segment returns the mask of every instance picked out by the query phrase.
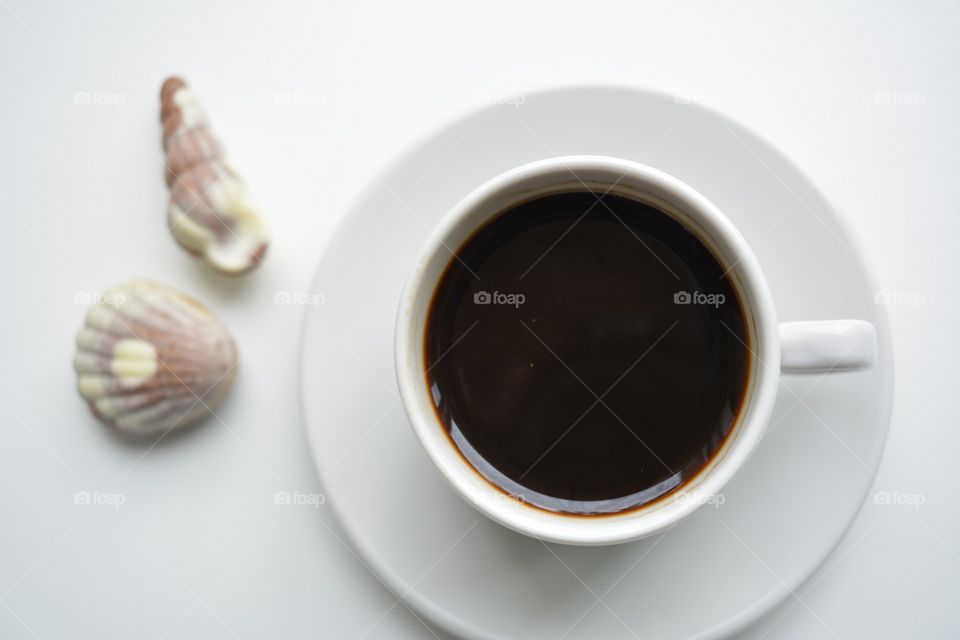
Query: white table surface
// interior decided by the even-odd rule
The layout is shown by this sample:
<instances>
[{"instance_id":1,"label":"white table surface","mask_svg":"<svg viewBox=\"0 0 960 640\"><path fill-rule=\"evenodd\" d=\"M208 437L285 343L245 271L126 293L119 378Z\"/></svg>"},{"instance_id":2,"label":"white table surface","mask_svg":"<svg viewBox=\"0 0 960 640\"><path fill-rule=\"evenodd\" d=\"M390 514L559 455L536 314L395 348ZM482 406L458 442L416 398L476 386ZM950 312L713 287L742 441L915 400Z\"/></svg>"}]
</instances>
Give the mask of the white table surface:
<instances>
[{"instance_id":1,"label":"white table surface","mask_svg":"<svg viewBox=\"0 0 960 640\"><path fill-rule=\"evenodd\" d=\"M298 400L298 341L304 306L274 304L277 292L308 293L320 249L366 179L411 141L466 109L536 88L593 79L656 88L718 108L773 140L825 189L852 221L889 297L897 366L894 417L874 491L894 497L889 505L868 501L845 540L812 580L744 635L752 639L956 637L960 623L960 436L958 432L960 221L960 7L946 2L892 3L674 3L407 3L61 2L0 1L0 253L3 317L0 366L0 637L199 638L242 637L419 638L433 636L350 553L325 508L274 504L275 491L321 493L305 440ZM117 440L91 418L74 390L73 340L86 308L75 301L139 274L183 288L216 309L236 334L243 356L237 386L214 420L151 447ZM157 91L164 76L180 72L196 87L233 159L266 209L275 235L266 267L242 281L214 277L177 247L165 228ZM117 496L120 506L74 504L79 490Z\"/></svg>"}]
</instances>

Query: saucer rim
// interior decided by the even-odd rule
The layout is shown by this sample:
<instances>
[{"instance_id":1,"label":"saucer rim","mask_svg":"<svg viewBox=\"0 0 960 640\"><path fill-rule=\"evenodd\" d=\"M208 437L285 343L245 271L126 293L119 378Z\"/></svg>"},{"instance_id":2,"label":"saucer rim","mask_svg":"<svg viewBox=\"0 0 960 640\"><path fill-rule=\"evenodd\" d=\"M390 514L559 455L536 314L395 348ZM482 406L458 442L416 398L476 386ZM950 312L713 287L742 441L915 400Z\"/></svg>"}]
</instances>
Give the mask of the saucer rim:
<instances>
[{"instance_id":1,"label":"saucer rim","mask_svg":"<svg viewBox=\"0 0 960 640\"><path fill-rule=\"evenodd\" d=\"M879 413L883 426L879 444L877 463L855 509L851 512L841 533L816 561L806 576L791 583L780 582L751 605L692 637L699 639L723 638L742 631L771 611L786 598L818 574L827 560L846 537L863 508L883 459L889 432L895 386L895 366L889 315L885 308L877 305L875 322L878 350L877 368L881 369L882 401ZM447 115L434 124L411 135L393 149L389 160L378 167L363 184L338 217L330 233L319 249L312 284L322 275L319 270L325 258L349 228L356 204L370 198L387 177L396 172L404 160L440 132L463 126L489 111L496 109L497 105L459 105L452 116ZM339 529L345 533L358 561L396 598L405 602L446 633L466 638L496 639L501 638L468 624L438 606L414 587L405 588L407 582L377 560L378 556L363 537L353 535L344 523L349 521L337 506L337 498L326 494L326 503L330 508ZM880 291L879 278L859 235L855 233L849 218L824 189L797 163L766 136L717 108L698 103L686 103L677 107L698 111L764 146L798 176L802 178L835 215L833 221L844 243L855 253L864 276L872 291ZM527 98L546 98L567 93L597 92L628 93L647 99L671 99L671 94L659 89L617 81L587 81L578 82L551 82L533 86L522 94ZM306 343L311 311L307 308L302 315L299 336L300 351L298 363L299 405L312 459L319 478L323 472L316 452L319 445L308 422L305 391ZM790 377L797 374L783 373L781 377Z\"/></svg>"}]
</instances>

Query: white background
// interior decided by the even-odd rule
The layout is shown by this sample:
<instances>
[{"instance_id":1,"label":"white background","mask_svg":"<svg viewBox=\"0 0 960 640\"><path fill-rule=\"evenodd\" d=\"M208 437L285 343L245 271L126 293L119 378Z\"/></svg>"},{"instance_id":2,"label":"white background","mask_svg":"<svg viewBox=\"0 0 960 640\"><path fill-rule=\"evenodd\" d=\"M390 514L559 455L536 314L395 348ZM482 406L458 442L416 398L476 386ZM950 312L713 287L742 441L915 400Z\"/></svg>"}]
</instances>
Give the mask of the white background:
<instances>
[{"instance_id":1,"label":"white background","mask_svg":"<svg viewBox=\"0 0 960 640\"><path fill-rule=\"evenodd\" d=\"M303 306L274 304L277 292L307 293L323 243L365 180L406 145L466 109L536 88L588 80L655 88L720 109L772 140L820 185L850 219L889 294L896 355L896 398L888 445L873 491L895 494L920 505L867 503L846 539L812 581L745 635L750 638L956 637L960 621L960 436L958 432L960 220L960 7L947 3L681 3L382 3L88 2L46 3L0 0L0 252L4 317L0 360L0 637L203 637L325 637L412 638L433 637L344 547L324 507L275 505L274 491L321 492L306 446L298 402L298 342ZM244 355L236 388L212 421L152 446L118 440L91 418L73 388L72 341L87 307L74 301L139 274L192 292L216 310L233 330ZM181 251L166 231L157 92L164 76L180 72L195 86L240 172L247 177L269 217L275 238L265 268L242 281L215 277ZM75 491L122 495L121 507L73 504ZM102 104L77 104L78 91Z\"/></svg>"}]
</instances>

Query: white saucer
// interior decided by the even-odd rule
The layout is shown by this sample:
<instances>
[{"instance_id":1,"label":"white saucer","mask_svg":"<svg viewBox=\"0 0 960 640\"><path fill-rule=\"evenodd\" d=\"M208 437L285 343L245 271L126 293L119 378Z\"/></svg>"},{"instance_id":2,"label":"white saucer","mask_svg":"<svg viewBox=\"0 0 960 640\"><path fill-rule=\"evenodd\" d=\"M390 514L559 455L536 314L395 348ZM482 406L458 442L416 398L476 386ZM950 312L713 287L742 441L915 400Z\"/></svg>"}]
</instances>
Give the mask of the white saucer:
<instances>
[{"instance_id":1,"label":"white saucer","mask_svg":"<svg viewBox=\"0 0 960 640\"><path fill-rule=\"evenodd\" d=\"M814 572L847 530L867 492L880 459L889 422L893 376L888 325L883 309L873 303L874 281L842 219L817 188L766 141L717 113L656 93L608 87L584 87L536 93L471 113L411 148L369 186L334 235L323 256L314 292L324 294L325 305L309 310L304 330L302 390L306 425L327 498L356 551L392 590L423 616L456 635L472 638L716 637L744 628L786 597ZM871 372L783 378L773 425L750 462L726 489L722 506L707 505L672 530L652 539L613 547L578 548L544 544L512 532L478 514L451 491L417 443L397 399L392 358L394 315L402 284L429 229L463 196L493 175L532 160L564 154L610 155L641 161L672 174L706 195L732 220L751 245L767 276L781 321L849 317L870 320L879 330L879 363Z\"/></svg>"}]
</instances>

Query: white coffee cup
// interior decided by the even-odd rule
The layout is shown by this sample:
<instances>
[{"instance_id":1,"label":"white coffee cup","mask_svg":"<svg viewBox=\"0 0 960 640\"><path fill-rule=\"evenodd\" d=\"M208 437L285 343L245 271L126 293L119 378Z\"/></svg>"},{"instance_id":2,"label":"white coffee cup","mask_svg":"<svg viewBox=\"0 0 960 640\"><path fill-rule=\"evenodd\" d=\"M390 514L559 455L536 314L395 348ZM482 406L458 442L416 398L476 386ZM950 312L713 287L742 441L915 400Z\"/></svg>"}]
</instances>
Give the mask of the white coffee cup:
<instances>
[{"instance_id":1,"label":"white coffee cup","mask_svg":"<svg viewBox=\"0 0 960 640\"><path fill-rule=\"evenodd\" d=\"M876 358L876 331L867 321L842 319L778 323L770 292L755 256L733 225L709 200L684 183L656 169L627 160L597 156L566 156L530 163L497 176L470 193L448 213L429 236L401 295L395 331L395 363L401 399L417 438L446 481L467 502L492 519L516 531L547 541L583 545L615 544L649 536L674 525L702 505L715 501L722 489L752 454L768 425L781 373L852 371L872 366ZM425 338L428 311L435 290L454 253L483 225L511 206L535 196L588 188L599 194L609 191L648 203L675 217L709 248L725 268L746 313L750 350L750 367L744 400L728 437L707 465L673 492L646 505L618 513L579 517L545 510L526 503L520 494L513 499L483 476L459 453L437 416L427 381Z\"/></svg>"}]
</instances>

